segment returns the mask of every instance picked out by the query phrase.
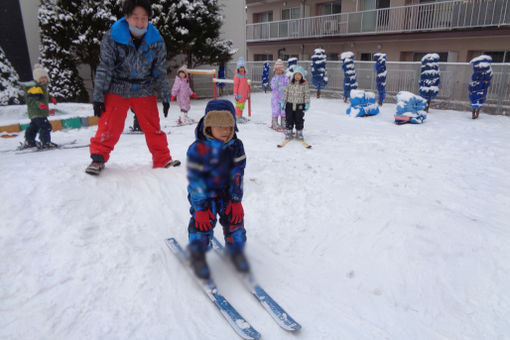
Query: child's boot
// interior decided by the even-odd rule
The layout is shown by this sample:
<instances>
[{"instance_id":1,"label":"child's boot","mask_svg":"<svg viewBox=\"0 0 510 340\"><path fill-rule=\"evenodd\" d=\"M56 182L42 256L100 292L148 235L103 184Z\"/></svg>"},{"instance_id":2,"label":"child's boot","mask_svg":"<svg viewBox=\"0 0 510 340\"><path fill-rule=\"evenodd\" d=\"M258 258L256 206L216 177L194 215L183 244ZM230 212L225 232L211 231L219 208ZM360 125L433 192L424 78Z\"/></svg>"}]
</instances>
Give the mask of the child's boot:
<instances>
[{"instance_id":1,"label":"child's boot","mask_svg":"<svg viewBox=\"0 0 510 340\"><path fill-rule=\"evenodd\" d=\"M21 147L22 149L36 147L36 145L35 141L33 141L25 140L24 144Z\"/></svg>"},{"instance_id":2,"label":"child's boot","mask_svg":"<svg viewBox=\"0 0 510 340\"><path fill-rule=\"evenodd\" d=\"M280 131L284 131L286 128L286 117L281 117L281 125L279 129Z\"/></svg>"},{"instance_id":3,"label":"child's boot","mask_svg":"<svg viewBox=\"0 0 510 340\"><path fill-rule=\"evenodd\" d=\"M302 141L304 140L303 131L304 130L297 130L296 133L296 137L297 139Z\"/></svg>"},{"instance_id":4,"label":"child's boot","mask_svg":"<svg viewBox=\"0 0 510 340\"><path fill-rule=\"evenodd\" d=\"M278 125L278 119L277 117L273 117L272 119L271 128L275 130L278 130L279 126Z\"/></svg>"},{"instance_id":5,"label":"child's boot","mask_svg":"<svg viewBox=\"0 0 510 340\"><path fill-rule=\"evenodd\" d=\"M210 271L206 259L205 252L198 250L194 250L192 246L189 247L190 259L190 263L193 270L196 276L207 281L210 277Z\"/></svg>"},{"instance_id":6,"label":"child's boot","mask_svg":"<svg viewBox=\"0 0 510 340\"><path fill-rule=\"evenodd\" d=\"M291 139L292 137L292 130L286 129L285 132L285 139Z\"/></svg>"},{"instance_id":7,"label":"child's boot","mask_svg":"<svg viewBox=\"0 0 510 340\"><path fill-rule=\"evenodd\" d=\"M242 273L246 273L250 271L249 263L248 262L243 252L235 252L230 255L231 260L237 270L238 271Z\"/></svg>"}]
</instances>

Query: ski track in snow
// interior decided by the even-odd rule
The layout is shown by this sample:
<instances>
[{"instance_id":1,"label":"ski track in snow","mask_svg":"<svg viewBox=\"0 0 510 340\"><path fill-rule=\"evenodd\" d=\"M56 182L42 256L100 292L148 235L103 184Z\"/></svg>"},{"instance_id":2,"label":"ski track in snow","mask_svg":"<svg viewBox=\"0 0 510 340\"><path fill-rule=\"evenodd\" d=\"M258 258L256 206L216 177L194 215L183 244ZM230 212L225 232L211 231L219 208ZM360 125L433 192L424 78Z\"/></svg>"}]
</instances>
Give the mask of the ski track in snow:
<instances>
[{"instance_id":1,"label":"ski track in snow","mask_svg":"<svg viewBox=\"0 0 510 340\"><path fill-rule=\"evenodd\" d=\"M281 149L275 148L284 136L267 128L270 118L270 94L254 93L252 122L238 125L248 159L245 173L243 202L248 236L247 254L263 288L304 327L296 335L282 330L243 287L228 265L212 252L207 257L220 291L265 339L505 339L509 333L510 239L510 154L507 149L510 118L481 114L479 120L473 121L469 112L431 110L424 125L393 125L394 104L385 104L379 116L355 119L345 115L347 105L337 99L314 99L305 117L305 140L314 146L310 151L294 140ZM0 339L239 339L163 242L172 235L185 245L189 215L185 166L169 169L151 169L151 158L142 135L122 135L104 172L97 178L83 173L89 161L88 148L24 154L2 153L0 167L2 177L0 214L4 219L0 232ZM184 161L187 148L194 139L194 126L173 127L168 137L173 158ZM78 139L78 144L87 144L96 127L52 133L54 143ZM26 107L22 106L0 107L0 124L18 122ZM58 104L66 111L90 116L93 108L88 104ZM200 119L207 101L193 101L190 117ZM0 150L14 149L23 138L0 139ZM161 118L163 127L177 119L178 107L173 105L168 119ZM132 122L132 114L128 114L126 129ZM222 240L221 228L216 228L216 236Z\"/></svg>"}]
</instances>

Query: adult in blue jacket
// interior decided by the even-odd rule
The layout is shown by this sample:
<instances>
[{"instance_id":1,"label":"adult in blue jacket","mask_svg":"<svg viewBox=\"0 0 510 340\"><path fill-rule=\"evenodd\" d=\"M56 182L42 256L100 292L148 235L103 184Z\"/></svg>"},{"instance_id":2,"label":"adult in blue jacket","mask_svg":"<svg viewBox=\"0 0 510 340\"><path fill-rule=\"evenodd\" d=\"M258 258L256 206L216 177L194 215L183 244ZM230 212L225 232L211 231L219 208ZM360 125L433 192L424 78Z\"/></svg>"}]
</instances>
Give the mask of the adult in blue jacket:
<instances>
[{"instance_id":1,"label":"adult in blue jacket","mask_svg":"<svg viewBox=\"0 0 510 340\"><path fill-rule=\"evenodd\" d=\"M179 160L172 161L167 141L166 134L161 131L155 91L157 90L163 104L163 110L166 118L169 109L170 89L166 74L166 48L163 40L158 30L148 22L152 13L150 0L125 0L123 6L124 17L114 23L109 31L104 35L101 45L99 65L96 72L93 95L94 107L94 114L99 117L98 128L95 136L91 138L90 151L92 162L85 171L90 174L97 175L103 169L123 130L127 113L130 107L136 112L140 127L144 132L147 145L153 157L153 168L157 168L180 165Z\"/></svg>"}]
</instances>

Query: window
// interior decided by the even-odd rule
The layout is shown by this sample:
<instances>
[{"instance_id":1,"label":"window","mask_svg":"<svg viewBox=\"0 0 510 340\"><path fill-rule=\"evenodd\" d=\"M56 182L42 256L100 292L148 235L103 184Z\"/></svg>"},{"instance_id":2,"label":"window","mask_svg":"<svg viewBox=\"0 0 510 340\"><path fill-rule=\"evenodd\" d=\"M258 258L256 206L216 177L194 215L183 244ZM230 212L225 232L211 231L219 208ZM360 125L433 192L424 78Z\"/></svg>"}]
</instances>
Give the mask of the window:
<instances>
[{"instance_id":1,"label":"window","mask_svg":"<svg viewBox=\"0 0 510 340\"><path fill-rule=\"evenodd\" d=\"M301 11L300 7L298 7L294 8L282 9L282 20L284 20L299 19L301 16Z\"/></svg>"},{"instance_id":2,"label":"window","mask_svg":"<svg viewBox=\"0 0 510 340\"><path fill-rule=\"evenodd\" d=\"M266 11L268 12L254 13L253 16L253 23L257 23L268 22L273 21L273 12L271 11Z\"/></svg>"},{"instance_id":3,"label":"window","mask_svg":"<svg viewBox=\"0 0 510 340\"><path fill-rule=\"evenodd\" d=\"M413 61L421 61L422 58L429 53L421 52L415 52L413 55ZM436 54L438 54L440 58L439 62L447 62L448 60L448 52L440 52Z\"/></svg>"},{"instance_id":4,"label":"window","mask_svg":"<svg viewBox=\"0 0 510 340\"><path fill-rule=\"evenodd\" d=\"M360 53L360 60L363 61L371 61L372 59L373 54L371 53Z\"/></svg>"},{"instance_id":5,"label":"window","mask_svg":"<svg viewBox=\"0 0 510 340\"><path fill-rule=\"evenodd\" d=\"M341 13L341 1L331 1L333 2L322 3L317 5L317 15L325 15L336 14Z\"/></svg>"},{"instance_id":6,"label":"window","mask_svg":"<svg viewBox=\"0 0 510 340\"><path fill-rule=\"evenodd\" d=\"M254 54L254 61L272 61L273 59L273 55L271 54Z\"/></svg>"},{"instance_id":7,"label":"window","mask_svg":"<svg viewBox=\"0 0 510 340\"><path fill-rule=\"evenodd\" d=\"M299 58L299 55L297 54L283 54L282 57L283 57L282 60L286 61L291 58Z\"/></svg>"},{"instance_id":8,"label":"window","mask_svg":"<svg viewBox=\"0 0 510 340\"><path fill-rule=\"evenodd\" d=\"M330 61L338 61L339 59L339 54L337 53L329 53L331 54L327 54L327 60Z\"/></svg>"},{"instance_id":9,"label":"window","mask_svg":"<svg viewBox=\"0 0 510 340\"><path fill-rule=\"evenodd\" d=\"M495 63L509 62L510 60L510 51L484 51L483 54L487 55L492 57L492 62ZM505 59L505 55L506 53L506 57Z\"/></svg>"}]
</instances>

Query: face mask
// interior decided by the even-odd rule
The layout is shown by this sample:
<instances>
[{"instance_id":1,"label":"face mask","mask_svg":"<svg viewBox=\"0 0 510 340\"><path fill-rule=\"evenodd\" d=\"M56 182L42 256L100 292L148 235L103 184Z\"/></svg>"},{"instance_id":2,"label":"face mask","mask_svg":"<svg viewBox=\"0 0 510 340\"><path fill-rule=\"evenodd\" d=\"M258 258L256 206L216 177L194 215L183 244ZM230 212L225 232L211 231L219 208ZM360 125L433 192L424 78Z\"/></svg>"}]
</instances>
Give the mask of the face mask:
<instances>
[{"instance_id":1,"label":"face mask","mask_svg":"<svg viewBox=\"0 0 510 340\"><path fill-rule=\"evenodd\" d=\"M129 28L132 34L136 36L140 36L144 35L147 31L147 27L140 29L134 26L130 25L129 24Z\"/></svg>"}]
</instances>

